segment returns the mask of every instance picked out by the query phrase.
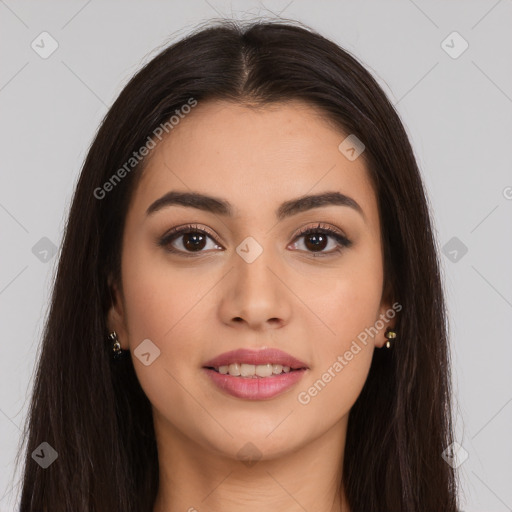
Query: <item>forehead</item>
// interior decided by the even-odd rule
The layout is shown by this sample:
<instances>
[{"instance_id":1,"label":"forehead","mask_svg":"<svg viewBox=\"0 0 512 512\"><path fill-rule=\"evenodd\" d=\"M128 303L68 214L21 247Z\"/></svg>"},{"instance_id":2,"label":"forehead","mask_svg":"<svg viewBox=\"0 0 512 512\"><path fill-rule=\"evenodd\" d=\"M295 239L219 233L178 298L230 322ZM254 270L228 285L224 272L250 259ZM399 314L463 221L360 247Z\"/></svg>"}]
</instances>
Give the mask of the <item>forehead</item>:
<instances>
[{"instance_id":1,"label":"forehead","mask_svg":"<svg viewBox=\"0 0 512 512\"><path fill-rule=\"evenodd\" d=\"M348 134L331 124L322 111L304 102L295 100L284 103L275 103L256 108L225 101L209 101L199 104L179 122L150 155L134 197L134 208L143 211L153 201L170 190L192 190L228 199L233 205L236 216L251 218L254 214L262 215L267 207L273 212L276 204L303 195L335 190L353 197L363 208L371 221L377 212L372 184L362 157L350 162L337 148Z\"/></svg>"}]
</instances>

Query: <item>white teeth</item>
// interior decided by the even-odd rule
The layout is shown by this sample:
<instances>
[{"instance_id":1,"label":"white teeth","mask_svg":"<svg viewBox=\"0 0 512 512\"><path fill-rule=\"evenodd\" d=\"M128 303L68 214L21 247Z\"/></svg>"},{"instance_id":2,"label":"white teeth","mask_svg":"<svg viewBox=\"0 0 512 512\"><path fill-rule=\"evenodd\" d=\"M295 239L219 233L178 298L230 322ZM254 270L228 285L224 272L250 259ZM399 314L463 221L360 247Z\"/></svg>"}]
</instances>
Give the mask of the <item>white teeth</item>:
<instances>
[{"instance_id":1,"label":"white teeth","mask_svg":"<svg viewBox=\"0 0 512 512\"><path fill-rule=\"evenodd\" d=\"M255 374L259 377L269 377L274 374L273 373L273 365L271 364L268 364L264 365L257 365L255 368Z\"/></svg>"},{"instance_id":2,"label":"white teeth","mask_svg":"<svg viewBox=\"0 0 512 512\"><path fill-rule=\"evenodd\" d=\"M282 373L287 373L291 371L291 367L278 364L266 364L262 365L242 364L235 363L228 365L224 365L217 368L218 372L222 374L228 374L234 376L241 376L246 378L269 377L273 375L278 375Z\"/></svg>"},{"instance_id":3,"label":"white teeth","mask_svg":"<svg viewBox=\"0 0 512 512\"><path fill-rule=\"evenodd\" d=\"M282 372L283 368L283 366L278 364L272 365L273 367L273 372L274 374L278 374Z\"/></svg>"},{"instance_id":4,"label":"white teeth","mask_svg":"<svg viewBox=\"0 0 512 512\"><path fill-rule=\"evenodd\" d=\"M247 377L254 376L256 372L256 366L254 365L245 364L241 364L240 371L240 375L243 377Z\"/></svg>"},{"instance_id":5,"label":"white teeth","mask_svg":"<svg viewBox=\"0 0 512 512\"><path fill-rule=\"evenodd\" d=\"M228 366L229 372L230 375L239 376L240 376L241 373L240 366L238 363L233 363L235 364L231 364Z\"/></svg>"}]
</instances>

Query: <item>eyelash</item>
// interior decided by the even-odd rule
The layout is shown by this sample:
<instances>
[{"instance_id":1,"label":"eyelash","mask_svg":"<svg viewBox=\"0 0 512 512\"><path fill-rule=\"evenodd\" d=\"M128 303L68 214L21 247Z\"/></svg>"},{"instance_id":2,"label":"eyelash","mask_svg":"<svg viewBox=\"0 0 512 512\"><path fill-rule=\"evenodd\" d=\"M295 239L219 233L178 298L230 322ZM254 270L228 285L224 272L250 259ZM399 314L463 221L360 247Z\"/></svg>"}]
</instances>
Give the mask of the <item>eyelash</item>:
<instances>
[{"instance_id":1,"label":"eyelash","mask_svg":"<svg viewBox=\"0 0 512 512\"><path fill-rule=\"evenodd\" d=\"M187 225L181 227L173 228L157 241L158 247L164 247L166 251L188 257L197 257L202 251L193 252L180 250L175 248L169 244L184 234L200 233L209 237L218 245L220 245L215 239L214 235L208 231L195 225ZM316 253L311 251L306 251L314 257L321 257L332 256L341 252L345 248L351 247L352 243L348 238L331 228L325 226L320 223L316 226L302 229L294 238L294 242L300 238L312 234L322 234L333 238L338 244L337 248L328 252L320 252Z\"/></svg>"}]
</instances>

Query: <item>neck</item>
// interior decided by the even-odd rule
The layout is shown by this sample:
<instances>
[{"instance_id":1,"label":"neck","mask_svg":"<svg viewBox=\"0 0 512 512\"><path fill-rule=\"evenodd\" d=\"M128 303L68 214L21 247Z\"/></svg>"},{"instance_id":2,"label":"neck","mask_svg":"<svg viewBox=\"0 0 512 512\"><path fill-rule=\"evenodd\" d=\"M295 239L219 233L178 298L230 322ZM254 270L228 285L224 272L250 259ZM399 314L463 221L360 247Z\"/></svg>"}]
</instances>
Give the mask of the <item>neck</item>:
<instances>
[{"instance_id":1,"label":"neck","mask_svg":"<svg viewBox=\"0 0 512 512\"><path fill-rule=\"evenodd\" d=\"M172 512L176 511L199 512L260 512L266 508L287 512L303 512L310 509L319 512L350 512L344 491L341 484L346 427L345 418L310 444L284 451L267 443L261 452L256 446L263 446L265 439L255 441L251 444L244 440L231 439L231 444L236 447L233 454L216 452L213 447L200 445L154 414L159 458L159 488L153 512Z\"/></svg>"}]
</instances>

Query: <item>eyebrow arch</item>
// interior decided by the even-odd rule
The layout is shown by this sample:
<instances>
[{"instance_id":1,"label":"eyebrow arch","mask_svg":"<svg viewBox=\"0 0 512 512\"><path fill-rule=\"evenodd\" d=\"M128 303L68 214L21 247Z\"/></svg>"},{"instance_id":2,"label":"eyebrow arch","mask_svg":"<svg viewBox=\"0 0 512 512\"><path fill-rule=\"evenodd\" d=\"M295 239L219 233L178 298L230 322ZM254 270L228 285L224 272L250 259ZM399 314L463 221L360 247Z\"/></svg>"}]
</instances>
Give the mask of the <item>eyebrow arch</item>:
<instances>
[{"instance_id":1,"label":"eyebrow arch","mask_svg":"<svg viewBox=\"0 0 512 512\"><path fill-rule=\"evenodd\" d=\"M147 208L146 215L148 216L168 206L175 205L190 207L225 216L233 216L233 209L231 204L225 200L195 192L188 192L170 191L155 201ZM276 211L276 216L279 221L305 211L316 208L332 205L344 206L352 208L356 211L366 220L365 215L360 205L352 198L339 192L332 191L311 195L307 195L283 202Z\"/></svg>"}]
</instances>

